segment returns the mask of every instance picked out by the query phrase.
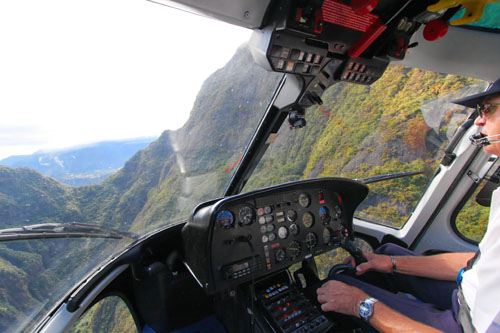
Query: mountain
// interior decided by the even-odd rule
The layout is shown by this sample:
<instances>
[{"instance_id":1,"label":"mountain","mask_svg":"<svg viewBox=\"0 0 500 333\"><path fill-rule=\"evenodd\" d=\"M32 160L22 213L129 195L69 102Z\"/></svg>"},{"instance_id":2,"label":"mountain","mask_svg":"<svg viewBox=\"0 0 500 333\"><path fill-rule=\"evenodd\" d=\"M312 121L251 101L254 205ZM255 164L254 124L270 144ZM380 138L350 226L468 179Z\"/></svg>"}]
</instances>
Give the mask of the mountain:
<instances>
[{"instance_id":1,"label":"mountain","mask_svg":"<svg viewBox=\"0 0 500 333\"><path fill-rule=\"evenodd\" d=\"M116 172L99 183L74 187L62 184L36 171L26 168L0 167L0 228L49 222L87 222L124 230L148 232L165 224L186 218L197 203L222 194L232 173L224 171L241 156L249 139L263 114L281 75L267 72L254 63L247 48L241 47L231 61L205 81L196 99L189 119L181 129L174 131L165 131L159 138L143 149L137 152ZM92 263L87 267L95 267L94 261L110 250L103 245L93 246L90 239L86 244L71 242L65 245L60 242L46 240L37 242L11 242L0 245L0 331L9 331L9 326L23 320L23 314L39 304L45 304L48 293L65 289L71 275L84 269L87 262ZM33 265L40 275L49 277L41 282L28 273Z\"/></svg>"},{"instance_id":2,"label":"mountain","mask_svg":"<svg viewBox=\"0 0 500 333\"><path fill-rule=\"evenodd\" d=\"M13 156L0 160L0 165L12 167L27 167L58 180L63 183L70 185L85 185L99 182L110 175L114 173L123 166L126 161L138 151L149 145L156 137L149 137L147 138L141 138L125 140L101 142L88 145L49 152L37 152L31 155Z\"/></svg>"},{"instance_id":3,"label":"mountain","mask_svg":"<svg viewBox=\"0 0 500 333\"><path fill-rule=\"evenodd\" d=\"M242 46L229 63L209 77L200 89L188 120L181 129L165 132L148 146L138 151L116 172L99 183L75 187L62 184L35 171L25 168L0 167L0 228L47 222L87 222L123 230L144 233L173 222L184 220L198 203L221 196L234 170L227 171L242 155L249 140L260 120L281 75L267 72L255 65L247 48ZM323 105L309 108L306 112L307 127L292 131L285 122L244 191L302 178L329 176L364 177L391 172L420 171L432 176L436 166L435 160L447 141L446 130L452 113L460 115L460 110L443 110L444 120L430 127L421 112L428 101L446 99L451 93L471 84L474 80L391 65L382 78L372 86L360 86L340 83L329 88L323 96ZM64 248L60 245L31 247L32 242L17 246L13 242L0 246L0 331L8 331L8 323L23 319L23 313L37 302L42 302L47 292L64 288L67 278L80 262L87 262L98 250L103 253L102 247L93 248L88 244ZM379 195L365 201L364 211L394 221L394 227L402 224L402 218L416 201L426 184L426 177L420 176L412 179L405 178L370 186L370 191ZM45 277L42 284L36 279L29 280L32 266ZM58 251L63 251L65 255L57 258ZM399 96L397 105L392 99Z\"/></svg>"}]
</instances>

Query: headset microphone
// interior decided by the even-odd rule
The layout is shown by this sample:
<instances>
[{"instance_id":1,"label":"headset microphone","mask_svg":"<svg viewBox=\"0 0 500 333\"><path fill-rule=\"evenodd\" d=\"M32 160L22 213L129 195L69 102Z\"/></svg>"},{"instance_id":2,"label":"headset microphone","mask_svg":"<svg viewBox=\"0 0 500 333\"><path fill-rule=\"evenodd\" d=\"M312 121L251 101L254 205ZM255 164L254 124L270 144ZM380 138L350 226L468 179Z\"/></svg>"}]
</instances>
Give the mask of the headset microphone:
<instances>
[{"instance_id":1,"label":"headset microphone","mask_svg":"<svg viewBox=\"0 0 500 333\"><path fill-rule=\"evenodd\" d=\"M486 136L481 133L477 133L469 137L470 140L472 144L478 146L482 147L487 146L491 144L499 143L500 141L500 134L490 136Z\"/></svg>"}]
</instances>

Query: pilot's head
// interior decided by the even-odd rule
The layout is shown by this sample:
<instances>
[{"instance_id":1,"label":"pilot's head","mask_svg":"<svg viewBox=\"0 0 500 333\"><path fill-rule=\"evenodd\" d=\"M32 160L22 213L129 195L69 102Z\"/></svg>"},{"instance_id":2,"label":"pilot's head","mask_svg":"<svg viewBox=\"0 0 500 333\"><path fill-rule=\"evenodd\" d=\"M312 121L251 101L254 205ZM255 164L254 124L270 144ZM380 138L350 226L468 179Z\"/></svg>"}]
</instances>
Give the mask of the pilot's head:
<instances>
[{"instance_id":1,"label":"pilot's head","mask_svg":"<svg viewBox=\"0 0 500 333\"><path fill-rule=\"evenodd\" d=\"M486 153L492 154L500 156L500 79L498 79L484 92L453 101L454 103L473 108L477 110L478 115L475 121L475 125L483 127L481 131L481 138L477 137L472 141L480 145L481 145Z\"/></svg>"}]
</instances>

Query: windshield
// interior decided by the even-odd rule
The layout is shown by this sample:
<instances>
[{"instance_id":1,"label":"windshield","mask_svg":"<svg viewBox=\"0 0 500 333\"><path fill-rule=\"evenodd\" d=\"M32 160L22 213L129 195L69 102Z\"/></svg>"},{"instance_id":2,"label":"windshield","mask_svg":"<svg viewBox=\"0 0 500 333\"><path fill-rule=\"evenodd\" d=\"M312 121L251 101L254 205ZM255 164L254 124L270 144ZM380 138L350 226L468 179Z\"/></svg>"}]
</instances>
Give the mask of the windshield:
<instances>
[{"instance_id":1,"label":"windshield","mask_svg":"<svg viewBox=\"0 0 500 333\"><path fill-rule=\"evenodd\" d=\"M197 203L221 197L256 127L263 115L281 76L264 70L255 64L246 45L250 31L143 1L103 1L80 3L53 0L0 4L0 28L17 33L1 35L2 44L0 85L5 94L0 103L0 108L6 112L0 128L0 229L18 228L4 234L0 249L0 332L28 331L86 276L134 241L160 228L186 219ZM82 186L69 186L74 179L96 181L103 173L106 179ZM137 147L117 168L118 150L131 151L130 147ZM46 232L30 233L18 227L40 225ZM145 137L151 138L144 148L134 145ZM105 228L93 230L82 228L82 224ZM98 140L107 140L106 145L94 144ZM188 29L183 23L187 21L194 26ZM177 32L183 25L182 36ZM114 146L113 140L122 140Z\"/></svg>"},{"instance_id":2,"label":"windshield","mask_svg":"<svg viewBox=\"0 0 500 333\"><path fill-rule=\"evenodd\" d=\"M292 130L287 121L283 124L276 139L266 153L244 189L248 191L263 187L301 179L328 177L344 177L354 179L363 179L380 175L408 172L416 173L411 176L371 183L369 195L358 208L355 214L357 218L397 228L402 227L413 211L429 181L433 177L444 154L444 149L458 127L468 116L470 109L450 103L452 100L485 90L487 82L474 79L391 65L382 77L371 86L364 86L340 83L329 88L322 96L323 104L306 109L306 127Z\"/></svg>"},{"instance_id":3,"label":"windshield","mask_svg":"<svg viewBox=\"0 0 500 333\"><path fill-rule=\"evenodd\" d=\"M7 2L0 4L0 29L13 32L1 35L0 76L2 120L0 136L0 229L15 229L0 245L0 332L29 331L88 275L135 241L161 228L185 220L199 202L221 197L263 115L282 76L264 70L255 64L246 43L250 35L249 31L144 1L105 0L78 2L63 0ZM333 176L364 178L381 174L418 171L418 175L370 185L371 192L380 197L370 197L356 216L400 228L436 168L445 145L467 113L465 109L449 105L449 100L484 89L486 84L475 80L393 66L374 86L336 84L325 93L323 105L310 108L306 113L307 127L291 131L286 121L246 186L245 191L300 179ZM36 234L38 239L29 239L20 227L42 225L50 232ZM130 152L119 157L125 161L117 165L117 150ZM397 200L403 196L410 197L408 205ZM82 228L61 228L75 223ZM107 149L97 153L105 140ZM398 211L388 210L384 203L389 204ZM95 230L82 225L96 225ZM115 235L134 235L121 238Z\"/></svg>"}]
</instances>

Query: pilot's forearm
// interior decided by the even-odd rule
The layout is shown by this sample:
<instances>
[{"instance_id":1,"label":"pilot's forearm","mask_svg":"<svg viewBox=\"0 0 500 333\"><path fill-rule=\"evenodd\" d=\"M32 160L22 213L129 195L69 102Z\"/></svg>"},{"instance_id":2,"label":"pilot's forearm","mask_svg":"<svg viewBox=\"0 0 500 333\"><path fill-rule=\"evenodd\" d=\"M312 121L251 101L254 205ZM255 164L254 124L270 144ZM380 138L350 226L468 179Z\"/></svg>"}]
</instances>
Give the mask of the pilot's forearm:
<instances>
[{"instance_id":1,"label":"pilot's forearm","mask_svg":"<svg viewBox=\"0 0 500 333\"><path fill-rule=\"evenodd\" d=\"M474 253L446 253L430 256L395 256L396 272L404 274L413 275L432 278L436 279L453 281L455 280L460 269L466 266L468 260L474 256Z\"/></svg>"},{"instance_id":2,"label":"pilot's forearm","mask_svg":"<svg viewBox=\"0 0 500 333\"><path fill-rule=\"evenodd\" d=\"M441 332L434 328L413 320L390 308L381 302L374 303L374 311L372 316L369 320L370 325L381 332Z\"/></svg>"},{"instance_id":3,"label":"pilot's forearm","mask_svg":"<svg viewBox=\"0 0 500 333\"><path fill-rule=\"evenodd\" d=\"M321 309L326 312L331 311L361 318L359 311L359 306L361 302L369 297L365 292L358 288L351 286L339 281L331 280L324 283L321 287L317 289L317 300L321 305ZM380 301L374 303L373 313L369 320L369 324L381 332L439 332L433 328L413 320L388 307Z\"/></svg>"}]
</instances>

